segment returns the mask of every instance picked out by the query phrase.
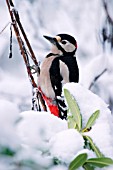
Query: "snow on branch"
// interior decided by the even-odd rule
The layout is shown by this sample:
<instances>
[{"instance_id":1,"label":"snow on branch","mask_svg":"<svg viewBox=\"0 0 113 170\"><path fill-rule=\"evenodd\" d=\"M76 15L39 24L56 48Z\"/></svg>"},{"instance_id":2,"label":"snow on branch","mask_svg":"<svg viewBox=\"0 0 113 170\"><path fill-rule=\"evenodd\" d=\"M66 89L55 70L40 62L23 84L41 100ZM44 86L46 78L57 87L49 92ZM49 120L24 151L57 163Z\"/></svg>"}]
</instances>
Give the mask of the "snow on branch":
<instances>
[{"instance_id":1,"label":"snow on branch","mask_svg":"<svg viewBox=\"0 0 113 170\"><path fill-rule=\"evenodd\" d=\"M113 25L113 20L109 13L107 3L105 0L103 0L103 5L108 19L111 24Z\"/></svg>"},{"instance_id":2,"label":"snow on branch","mask_svg":"<svg viewBox=\"0 0 113 170\"><path fill-rule=\"evenodd\" d=\"M97 81L107 70L107 68L106 68L98 75L97 75L91 83L89 87L89 90L94 86Z\"/></svg>"},{"instance_id":3,"label":"snow on branch","mask_svg":"<svg viewBox=\"0 0 113 170\"><path fill-rule=\"evenodd\" d=\"M110 14L110 9L108 8L108 4L109 2L105 0L101 1L103 2L103 5L106 17L105 18L105 22L103 27L102 28L102 43L104 48L105 46L104 47L105 43L105 42L109 43L111 47L112 50L113 48L113 19Z\"/></svg>"},{"instance_id":4,"label":"snow on branch","mask_svg":"<svg viewBox=\"0 0 113 170\"><path fill-rule=\"evenodd\" d=\"M31 46L26 34L20 21L20 19L17 9L16 11L13 3L12 0L6 0L6 4L7 4L11 19L11 20L15 33L18 43L18 44L20 48L21 54L23 57L26 67L29 79L30 79L31 84L33 88L37 88L37 85L32 74L31 70L30 61L29 63L29 58L28 54L26 50L25 44L25 42L27 46L31 55L30 55L32 60L34 63L38 68L38 73L40 73L40 68L38 64L37 60ZM41 94L38 93L40 93L38 90L37 97L38 98L39 98L41 103L44 110L46 110L46 107ZM20 32L21 32L23 37L21 37ZM12 48L12 44L11 43L11 47L10 49ZM33 103L32 103L33 105L35 104ZM34 105L33 109L35 107ZM38 108L37 105L36 108Z\"/></svg>"}]
</instances>

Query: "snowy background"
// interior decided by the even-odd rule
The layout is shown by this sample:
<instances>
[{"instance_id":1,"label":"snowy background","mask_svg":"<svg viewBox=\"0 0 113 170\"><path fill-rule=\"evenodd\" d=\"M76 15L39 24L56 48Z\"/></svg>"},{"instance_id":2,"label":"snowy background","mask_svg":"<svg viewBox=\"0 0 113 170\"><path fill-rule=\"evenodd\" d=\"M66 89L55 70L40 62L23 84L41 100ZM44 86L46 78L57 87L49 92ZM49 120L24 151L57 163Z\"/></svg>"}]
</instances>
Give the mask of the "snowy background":
<instances>
[{"instance_id":1,"label":"snowy background","mask_svg":"<svg viewBox=\"0 0 113 170\"><path fill-rule=\"evenodd\" d=\"M94 1L86 0L85 1L79 0L53 0L20 0L15 0L15 4L18 10L20 15L21 21L25 30L35 53L37 60L41 62L49 51L50 47L49 43L43 38L43 35L51 35L53 36L60 33L68 33L72 35L76 38L78 46L77 54L76 54L79 65L80 71L80 84L84 86L87 89L89 89L95 77L102 73L106 68L107 70L96 82L91 89L94 93L100 96L108 105L113 113L113 57L108 44L106 44L106 50L103 49L101 42L101 30L103 25L105 21L105 14L101 0L92 0ZM20 53L18 45L13 31L13 58L11 59L8 58L9 53L10 31L10 25L0 34L0 111L1 127L0 129L4 129L4 132L9 140L9 136L16 135L11 123L16 121L15 114L16 114L18 118L19 112L31 110L31 102L32 88L28 78L24 62ZM9 14L7 8L5 1L0 1L0 32L10 20ZM67 129L64 122L59 131ZM11 143L15 143L15 148L18 144L17 144L19 140L13 141L8 142ZM5 141L0 141L0 145L1 145L8 140L6 138ZM109 4L113 4L113 0L108 0ZM36 152L33 150L31 151L27 150L30 154ZM5 166L4 168L0 169L1 170L5 170ZM54 156L54 148L52 152ZM9 130L7 133L7 127ZM44 143L44 147L47 147ZM21 139L23 139L22 135ZM12 140L11 136L10 140ZM47 162L48 165L48 159Z\"/></svg>"}]
</instances>

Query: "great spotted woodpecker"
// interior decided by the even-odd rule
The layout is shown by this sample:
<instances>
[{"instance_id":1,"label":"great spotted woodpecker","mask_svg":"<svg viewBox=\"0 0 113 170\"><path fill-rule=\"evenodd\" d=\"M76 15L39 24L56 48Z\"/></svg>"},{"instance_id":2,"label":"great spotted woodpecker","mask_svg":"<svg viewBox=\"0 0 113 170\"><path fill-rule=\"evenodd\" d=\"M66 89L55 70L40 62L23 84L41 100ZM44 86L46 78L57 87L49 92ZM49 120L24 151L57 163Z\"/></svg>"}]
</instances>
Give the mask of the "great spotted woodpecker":
<instances>
[{"instance_id":1,"label":"great spotted woodpecker","mask_svg":"<svg viewBox=\"0 0 113 170\"><path fill-rule=\"evenodd\" d=\"M78 82L79 80L79 72L78 65L76 59L75 53L77 49L77 43L75 39L75 38L70 35L66 34L59 34L55 37L43 36L52 43L52 46L51 53L48 54L44 60L42 64L40 73L38 81L40 91L41 91L43 97L47 104L49 108L50 112L56 116L60 117L62 119L66 119L67 115L67 108L65 104L64 100L62 96L62 85L68 82Z\"/></svg>"}]
</instances>

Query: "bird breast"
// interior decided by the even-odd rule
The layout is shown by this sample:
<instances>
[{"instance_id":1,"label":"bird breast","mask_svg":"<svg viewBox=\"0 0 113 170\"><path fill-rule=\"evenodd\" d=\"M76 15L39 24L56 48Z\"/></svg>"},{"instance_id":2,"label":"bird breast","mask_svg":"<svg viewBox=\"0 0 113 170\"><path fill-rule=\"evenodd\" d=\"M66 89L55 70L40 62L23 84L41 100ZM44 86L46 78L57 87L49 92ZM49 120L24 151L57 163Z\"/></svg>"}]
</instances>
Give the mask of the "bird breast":
<instances>
[{"instance_id":1,"label":"bird breast","mask_svg":"<svg viewBox=\"0 0 113 170\"><path fill-rule=\"evenodd\" d=\"M52 57L45 58L44 62L42 64L40 74L38 81L38 84L42 91L46 96L46 97L54 99L55 98L55 94L53 89L52 86L50 78L50 72L49 72L52 62L56 57L57 56L50 56Z\"/></svg>"},{"instance_id":2,"label":"bird breast","mask_svg":"<svg viewBox=\"0 0 113 170\"><path fill-rule=\"evenodd\" d=\"M69 72L68 68L65 63L60 60L60 73L63 79L62 81L62 85L63 85L69 82Z\"/></svg>"}]
</instances>

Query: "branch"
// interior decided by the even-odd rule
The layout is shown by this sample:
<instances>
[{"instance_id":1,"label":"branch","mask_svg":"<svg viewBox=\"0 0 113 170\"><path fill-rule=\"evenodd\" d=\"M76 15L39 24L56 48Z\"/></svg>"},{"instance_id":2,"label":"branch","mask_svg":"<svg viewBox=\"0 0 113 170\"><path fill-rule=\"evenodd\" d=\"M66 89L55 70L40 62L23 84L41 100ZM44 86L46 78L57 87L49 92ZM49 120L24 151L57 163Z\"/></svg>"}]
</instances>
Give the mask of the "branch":
<instances>
[{"instance_id":1,"label":"branch","mask_svg":"<svg viewBox=\"0 0 113 170\"><path fill-rule=\"evenodd\" d=\"M19 27L25 40L28 47L32 56L32 59L37 66L38 66L38 63L35 56L30 44L25 33L25 32L19 19L19 15L18 14L14 9L14 5L12 1L13 0L6 0L6 1L10 15L12 23L16 36L18 43L20 48L21 54L23 57L26 67L29 78L33 88L37 88L37 85L34 80L34 77L32 76L31 69L29 62L28 56L26 50L25 45L24 47L24 43L20 35L20 34L18 27L19 24ZM45 103L40 92L38 90L37 97L39 97L40 100L44 110L46 111L47 110L45 104ZM10 6L13 7L13 10L11 10ZM37 70L40 71L40 70L41 69ZM17 24L18 22L18 26Z\"/></svg>"},{"instance_id":2,"label":"branch","mask_svg":"<svg viewBox=\"0 0 113 170\"><path fill-rule=\"evenodd\" d=\"M10 15L12 22L13 27L16 35L17 39L20 49L21 53L23 57L24 61L25 62L28 73L28 74L30 77L31 78L33 87L37 87L36 83L35 83L32 75L30 71L30 69L27 62L28 62L26 58L26 54L24 53L23 46L23 42L21 38L17 24L15 19L14 18L13 12L14 11L10 10L10 5L8 1L9 0L6 0Z\"/></svg>"},{"instance_id":3,"label":"branch","mask_svg":"<svg viewBox=\"0 0 113 170\"><path fill-rule=\"evenodd\" d=\"M24 38L29 50L31 54L31 57L34 63L38 68L38 73L40 73L40 68L34 53L31 46L26 34L22 25L20 21L20 19L19 14L17 10L15 10L14 5L12 1L13 0L10 0L10 5L14 8L12 10L14 14L15 19L19 27Z\"/></svg>"},{"instance_id":4,"label":"branch","mask_svg":"<svg viewBox=\"0 0 113 170\"><path fill-rule=\"evenodd\" d=\"M11 25L11 22L8 22L5 26L0 32L0 34L2 34L6 28L7 28L10 23Z\"/></svg>"},{"instance_id":5,"label":"branch","mask_svg":"<svg viewBox=\"0 0 113 170\"><path fill-rule=\"evenodd\" d=\"M108 19L111 24L113 25L113 20L110 15L108 11L108 7L106 2L107 1L103 0L103 5Z\"/></svg>"},{"instance_id":6,"label":"branch","mask_svg":"<svg viewBox=\"0 0 113 170\"><path fill-rule=\"evenodd\" d=\"M40 70L39 65L36 58L31 46L29 41L24 30L22 25L20 21L20 16L19 18L18 10L17 12L14 8L14 15L18 24L23 36L25 40L29 50L31 54L31 57L34 63L38 68L38 73L40 73Z\"/></svg>"},{"instance_id":7,"label":"branch","mask_svg":"<svg viewBox=\"0 0 113 170\"><path fill-rule=\"evenodd\" d=\"M90 84L89 89L90 91L91 89L95 84L98 79L107 71L107 68L105 68L99 75L95 77L92 83Z\"/></svg>"}]
</instances>

